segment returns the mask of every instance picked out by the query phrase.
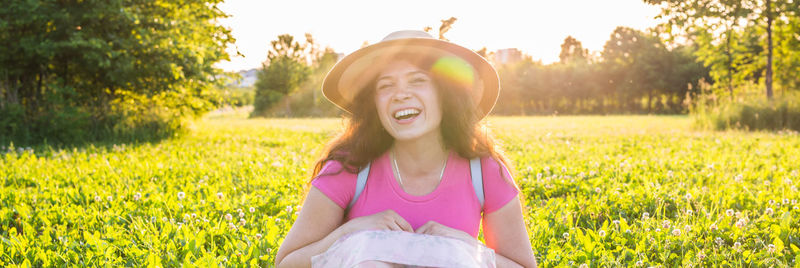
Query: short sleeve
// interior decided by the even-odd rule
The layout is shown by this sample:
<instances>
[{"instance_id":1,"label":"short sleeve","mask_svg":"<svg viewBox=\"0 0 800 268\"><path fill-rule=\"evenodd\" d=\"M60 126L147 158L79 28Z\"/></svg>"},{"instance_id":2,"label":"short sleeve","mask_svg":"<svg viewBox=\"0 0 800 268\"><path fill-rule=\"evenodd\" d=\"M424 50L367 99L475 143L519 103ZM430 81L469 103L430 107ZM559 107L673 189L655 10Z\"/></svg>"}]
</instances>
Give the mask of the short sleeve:
<instances>
[{"instance_id":1,"label":"short sleeve","mask_svg":"<svg viewBox=\"0 0 800 268\"><path fill-rule=\"evenodd\" d=\"M509 172L506 167L492 157L484 157L481 161L483 178L485 203L484 204L484 213L487 214L495 211L501 208L514 198L516 197L519 191Z\"/></svg>"},{"instance_id":2,"label":"short sleeve","mask_svg":"<svg viewBox=\"0 0 800 268\"><path fill-rule=\"evenodd\" d=\"M329 160L323 167L317 177L312 180L311 184L319 190L331 200L344 209L346 209L352 198L355 192L357 175L349 172L343 168L340 162L332 160Z\"/></svg>"}]
</instances>

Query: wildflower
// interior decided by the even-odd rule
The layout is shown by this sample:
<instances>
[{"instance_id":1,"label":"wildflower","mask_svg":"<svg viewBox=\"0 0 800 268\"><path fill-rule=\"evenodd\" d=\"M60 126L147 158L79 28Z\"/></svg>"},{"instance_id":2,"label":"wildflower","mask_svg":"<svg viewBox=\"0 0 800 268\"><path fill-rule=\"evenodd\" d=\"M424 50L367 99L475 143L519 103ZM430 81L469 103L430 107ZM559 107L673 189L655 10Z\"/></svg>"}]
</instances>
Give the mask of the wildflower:
<instances>
[{"instance_id":1,"label":"wildflower","mask_svg":"<svg viewBox=\"0 0 800 268\"><path fill-rule=\"evenodd\" d=\"M113 200L113 196L107 196L107 200L110 202L114 201Z\"/></svg>"},{"instance_id":2,"label":"wildflower","mask_svg":"<svg viewBox=\"0 0 800 268\"><path fill-rule=\"evenodd\" d=\"M718 246L722 246L724 244L724 240L722 238L718 237L716 237L714 241L715 241L715 242Z\"/></svg>"},{"instance_id":3,"label":"wildflower","mask_svg":"<svg viewBox=\"0 0 800 268\"><path fill-rule=\"evenodd\" d=\"M733 248L738 252L741 248L741 244L740 242L736 242L733 244Z\"/></svg>"},{"instance_id":4,"label":"wildflower","mask_svg":"<svg viewBox=\"0 0 800 268\"><path fill-rule=\"evenodd\" d=\"M229 229L235 230L237 229L235 225L233 223L229 223Z\"/></svg>"},{"instance_id":5,"label":"wildflower","mask_svg":"<svg viewBox=\"0 0 800 268\"><path fill-rule=\"evenodd\" d=\"M245 213L243 212L239 212L238 215L240 218L241 218L245 216Z\"/></svg>"},{"instance_id":6,"label":"wildflower","mask_svg":"<svg viewBox=\"0 0 800 268\"><path fill-rule=\"evenodd\" d=\"M595 192L600 193L601 191L602 190L598 187L596 187L595 190Z\"/></svg>"},{"instance_id":7,"label":"wildflower","mask_svg":"<svg viewBox=\"0 0 800 268\"><path fill-rule=\"evenodd\" d=\"M774 253L775 251L775 246L773 244L769 244L768 247L768 252L770 253Z\"/></svg>"},{"instance_id":8,"label":"wildflower","mask_svg":"<svg viewBox=\"0 0 800 268\"><path fill-rule=\"evenodd\" d=\"M680 236L681 232L681 230L676 228L677 229L673 229L672 234L675 236Z\"/></svg>"},{"instance_id":9,"label":"wildflower","mask_svg":"<svg viewBox=\"0 0 800 268\"><path fill-rule=\"evenodd\" d=\"M785 198L785 200L784 198L782 202L784 205L788 205L790 203L789 199Z\"/></svg>"},{"instance_id":10,"label":"wildflower","mask_svg":"<svg viewBox=\"0 0 800 268\"><path fill-rule=\"evenodd\" d=\"M567 169L566 171L566 167L562 167L561 171L562 173L566 173Z\"/></svg>"},{"instance_id":11,"label":"wildflower","mask_svg":"<svg viewBox=\"0 0 800 268\"><path fill-rule=\"evenodd\" d=\"M162 217L162 221L166 222L168 220L167 217Z\"/></svg>"},{"instance_id":12,"label":"wildflower","mask_svg":"<svg viewBox=\"0 0 800 268\"><path fill-rule=\"evenodd\" d=\"M690 208L689 210L686 211L686 213L688 216L692 216L693 212Z\"/></svg>"},{"instance_id":13,"label":"wildflower","mask_svg":"<svg viewBox=\"0 0 800 268\"><path fill-rule=\"evenodd\" d=\"M254 207L250 207L249 210L250 213L254 213L255 212L255 208Z\"/></svg>"},{"instance_id":14,"label":"wildflower","mask_svg":"<svg viewBox=\"0 0 800 268\"><path fill-rule=\"evenodd\" d=\"M770 199L769 202L768 200L769 205L774 205L775 204L775 200Z\"/></svg>"},{"instance_id":15,"label":"wildflower","mask_svg":"<svg viewBox=\"0 0 800 268\"><path fill-rule=\"evenodd\" d=\"M222 192L218 192L217 194L217 198L219 199L223 199L224 197L223 193Z\"/></svg>"},{"instance_id":16,"label":"wildflower","mask_svg":"<svg viewBox=\"0 0 800 268\"><path fill-rule=\"evenodd\" d=\"M670 227L671 225L670 221L669 220L666 220L662 221L662 227L666 229Z\"/></svg>"},{"instance_id":17,"label":"wildflower","mask_svg":"<svg viewBox=\"0 0 800 268\"><path fill-rule=\"evenodd\" d=\"M616 226L620 225L619 224L619 220L615 220L611 222Z\"/></svg>"},{"instance_id":18,"label":"wildflower","mask_svg":"<svg viewBox=\"0 0 800 268\"><path fill-rule=\"evenodd\" d=\"M542 177L542 173L537 173L537 179L541 179Z\"/></svg>"},{"instance_id":19,"label":"wildflower","mask_svg":"<svg viewBox=\"0 0 800 268\"><path fill-rule=\"evenodd\" d=\"M689 193L687 193L684 197L686 198L684 199L690 200L692 199L692 195Z\"/></svg>"},{"instance_id":20,"label":"wildflower","mask_svg":"<svg viewBox=\"0 0 800 268\"><path fill-rule=\"evenodd\" d=\"M684 231L688 233L691 231L691 225L685 225L684 227Z\"/></svg>"},{"instance_id":21,"label":"wildflower","mask_svg":"<svg viewBox=\"0 0 800 268\"><path fill-rule=\"evenodd\" d=\"M258 233L255 235L256 240L257 239L261 239L262 238L262 234Z\"/></svg>"},{"instance_id":22,"label":"wildflower","mask_svg":"<svg viewBox=\"0 0 800 268\"><path fill-rule=\"evenodd\" d=\"M101 202L102 200L103 199L99 196L95 195L94 199L96 203L97 202Z\"/></svg>"},{"instance_id":23,"label":"wildflower","mask_svg":"<svg viewBox=\"0 0 800 268\"><path fill-rule=\"evenodd\" d=\"M565 239L569 239L570 235L568 232L566 232L562 234L563 238Z\"/></svg>"},{"instance_id":24,"label":"wildflower","mask_svg":"<svg viewBox=\"0 0 800 268\"><path fill-rule=\"evenodd\" d=\"M792 199L791 202L792 205L794 205L798 202L797 201L796 199Z\"/></svg>"},{"instance_id":25,"label":"wildflower","mask_svg":"<svg viewBox=\"0 0 800 268\"><path fill-rule=\"evenodd\" d=\"M729 217L733 216L735 212L734 211L733 209L730 209L726 210L726 215Z\"/></svg>"},{"instance_id":26,"label":"wildflower","mask_svg":"<svg viewBox=\"0 0 800 268\"><path fill-rule=\"evenodd\" d=\"M708 228L712 231L716 231L718 229L716 225L717 224L713 224Z\"/></svg>"},{"instance_id":27,"label":"wildflower","mask_svg":"<svg viewBox=\"0 0 800 268\"><path fill-rule=\"evenodd\" d=\"M291 213L293 209L292 206L287 206L285 209L287 213L288 214L290 214Z\"/></svg>"},{"instance_id":28,"label":"wildflower","mask_svg":"<svg viewBox=\"0 0 800 268\"><path fill-rule=\"evenodd\" d=\"M545 167L544 170L545 172L549 172L550 171L550 167Z\"/></svg>"},{"instance_id":29,"label":"wildflower","mask_svg":"<svg viewBox=\"0 0 800 268\"><path fill-rule=\"evenodd\" d=\"M740 212L736 212L735 215L736 218L742 218L742 213Z\"/></svg>"},{"instance_id":30,"label":"wildflower","mask_svg":"<svg viewBox=\"0 0 800 268\"><path fill-rule=\"evenodd\" d=\"M632 230L629 229L625 230L626 235L627 234L630 234L632 232L630 231Z\"/></svg>"},{"instance_id":31,"label":"wildflower","mask_svg":"<svg viewBox=\"0 0 800 268\"><path fill-rule=\"evenodd\" d=\"M606 232L604 230L600 230L598 233L600 237L604 237L606 236Z\"/></svg>"},{"instance_id":32,"label":"wildflower","mask_svg":"<svg viewBox=\"0 0 800 268\"><path fill-rule=\"evenodd\" d=\"M271 165L274 167L278 168L283 167L283 164L279 161L274 161Z\"/></svg>"},{"instance_id":33,"label":"wildflower","mask_svg":"<svg viewBox=\"0 0 800 268\"><path fill-rule=\"evenodd\" d=\"M196 213L192 213L191 216L191 218L197 218L197 214Z\"/></svg>"},{"instance_id":34,"label":"wildflower","mask_svg":"<svg viewBox=\"0 0 800 268\"><path fill-rule=\"evenodd\" d=\"M697 254L697 257L699 261L703 261L701 260L705 259L706 256L704 252L703 251L699 251Z\"/></svg>"},{"instance_id":35,"label":"wildflower","mask_svg":"<svg viewBox=\"0 0 800 268\"><path fill-rule=\"evenodd\" d=\"M774 212L772 208L768 208L765 210L765 214L770 215L772 215Z\"/></svg>"},{"instance_id":36,"label":"wildflower","mask_svg":"<svg viewBox=\"0 0 800 268\"><path fill-rule=\"evenodd\" d=\"M246 224L246 220L244 218L240 218L239 224L241 225L239 226L244 226Z\"/></svg>"},{"instance_id":37,"label":"wildflower","mask_svg":"<svg viewBox=\"0 0 800 268\"><path fill-rule=\"evenodd\" d=\"M635 265L635 266L640 267L644 265L642 261L640 260L636 262Z\"/></svg>"},{"instance_id":38,"label":"wildflower","mask_svg":"<svg viewBox=\"0 0 800 268\"><path fill-rule=\"evenodd\" d=\"M229 214L229 213L225 215L225 219L228 221L232 220L232 218L233 218L231 214Z\"/></svg>"},{"instance_id":39,"label":"wildflower","mask_svg":"<svg viewBox=\"0 0 800 268\"><path fill-rule=\"evenodd\" d=\"M674 175L673 171L672 170L668 170L666 175L667 175L668 178L672 178Z\"/></svg>"},{"instance_id":40,"label":"wildflower","mask_svg":"<svg viewBox=\"0 0 800 268\"><path fill-rule=\"evenodd\" d=\"M133 195L134 202L135 201L139 201L141 199L141 195L138 191L137 193Z\"/></svg>"},{"instance_id":41,"label":"wildflower","mask_svg":"<svg viewBox=\"0 0 800 268\"><path fill-rule=\"evenodd\" d=\"M738 174L734 177L734 181L737 182L741 182L742 178L743 180L743 176L742 174Z\"/></svg>"},{"instance_id":42,"label":"wildflower","mask_svg":"<svg viewBox=\"0 0 800 268\"><path fill-rule=\"evenodd\" d=\"M745 223L744 219L739 219L735 224L736 227L741 228L745 226L746 225L746 221Z\"/></svg>"},{"instance_id":43,"label":"wildflower","mask_svg":"<svg viewBox=\"0 0 800 268\"><path fill-rule=\"evenodd\" d=\"M642 215L642 220L646 220L649 219L650 215L648 212L644 212Z\"/></svg>"},{"instance_id":44,"label":"wildflower","mask_svg":"<svg viewBox=\"0 0 800 268\"><path fill-rule=\"evenodd\" d=\"M177 195L178 199L181 200L185 198L185 193L181 191L182 192L178 192Z\"/></svg>"},{"instance_id":45,"label":"wildflower","mask_svg":"<svg viewBox=\"0 0 800 268\"><path fill-rule=\"evenodd\" d=\"M793 209L796 210L800 210L800 208L797 207L799 206L794 206Z\"/></svg>"},{"instance_id":46,"label":"wildflower","mask_svg":"<svg viewBox=\"0 0 800 268\"><path fill-rule=\"evenodd\" d=\"M589 173L589 176L595 176L596 175L596 171L595 170L591 170Z\"/></svg>"},{"instance_id":47,"label":"wildflower","mask_svg":"<svg viewBox=\"0 0 800 268\"><path fill-rule=\"evenodd\" d=\"M589 267L588 264L584 264L586 263L582 264L578 267L581 268L588 268Z\"/></svg>"}]
</instances>

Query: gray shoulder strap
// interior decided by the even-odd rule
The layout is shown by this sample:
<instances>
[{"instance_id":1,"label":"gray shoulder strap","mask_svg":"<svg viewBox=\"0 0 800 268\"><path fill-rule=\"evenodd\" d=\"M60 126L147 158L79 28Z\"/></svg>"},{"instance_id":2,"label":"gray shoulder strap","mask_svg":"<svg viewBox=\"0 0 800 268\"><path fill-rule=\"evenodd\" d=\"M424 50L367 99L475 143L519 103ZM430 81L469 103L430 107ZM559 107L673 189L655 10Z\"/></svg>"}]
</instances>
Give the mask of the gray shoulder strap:
<instances>
[{"instance_id":1,"label":"gray shoulder strap","mask_svg":"<svg viewBox=\"0 0 800 268\"><path fill-rule=\"evenodd\" d=\"M470 159L470 169L471 173L472 183L474 189L481 206L481 209L483 209L484 201L484 192L481 166L480 157Z\"/></svg>"},{"instance_id":2,"label":"gray shoulder strap","mask_svg":"<svg viewBox=\"0 0 800 268\"><path fill-rule=\"evenodd\" d=\"M368 176L369 175L370 163L368 163L365 168L360 171L357 176L357 183L354 196L353 197L347 208L348 211L355 203L364 189L365 188Z\"/></svg>"}]
</instances>

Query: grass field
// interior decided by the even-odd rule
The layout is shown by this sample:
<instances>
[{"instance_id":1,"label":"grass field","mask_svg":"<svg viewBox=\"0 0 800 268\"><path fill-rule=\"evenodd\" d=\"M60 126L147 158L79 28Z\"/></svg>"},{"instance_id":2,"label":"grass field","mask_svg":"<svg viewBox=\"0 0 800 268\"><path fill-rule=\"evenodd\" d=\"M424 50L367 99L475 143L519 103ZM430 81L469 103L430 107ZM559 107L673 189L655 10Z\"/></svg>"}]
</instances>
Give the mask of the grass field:
<instances>
[{"instance_id":1,"label":"grass field","mask_svg":"<svg viewBox=\"0 0 800 268\"><path fill-rule=\"evenodd\" d=\"M800 267L800 192L800 136L793 134L693 131L687 117L651 116L547 117L488 118L488 124L515 166L515 179L524 195L528 228L535 254L542 266L698 266L751 266ZM211 114L194 125L192 131L182 137L151 144L113 144L63 149L39 148L2 148L0 155L0 267L84 265L91 266L145 265L178 266L185 263L200 266L271 266L274 255L299 210L307 184L307 172L322 145L342 127L341 119L246 119L243 113Z\"/></svg>"}]
</instances>

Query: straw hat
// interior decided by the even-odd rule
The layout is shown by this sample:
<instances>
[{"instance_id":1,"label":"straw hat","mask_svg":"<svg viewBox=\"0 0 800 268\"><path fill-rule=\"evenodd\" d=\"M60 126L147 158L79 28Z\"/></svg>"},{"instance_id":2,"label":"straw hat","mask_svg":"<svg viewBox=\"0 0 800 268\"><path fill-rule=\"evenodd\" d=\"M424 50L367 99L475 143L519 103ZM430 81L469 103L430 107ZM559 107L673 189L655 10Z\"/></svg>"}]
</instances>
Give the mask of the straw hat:
<instances>
[{"instance_id":1,"label":"straw hat","mask_svg":"<svg viewBox=\"0 0 800 268\"><path fill-rule=\"evenodd\" d=\"M424 31L406 30L391 33L378 43L364 47L346 56L334 66L324 79L322 90L325 97L343 110L352 113L352 103L359 90L363 89L383 68L381 67L393 60L395 56L401 53L405 55L418 55L427 59L434 63L430 71L437 72L466 85L471 88L473 100L477 107L480 118L486 116L492 109L498 97L499 91L499 80L496 70L481 56L469 49L453 43L436 39Z\"/></svg>"}]
</instances>

